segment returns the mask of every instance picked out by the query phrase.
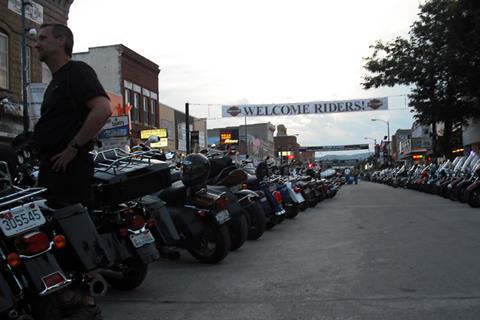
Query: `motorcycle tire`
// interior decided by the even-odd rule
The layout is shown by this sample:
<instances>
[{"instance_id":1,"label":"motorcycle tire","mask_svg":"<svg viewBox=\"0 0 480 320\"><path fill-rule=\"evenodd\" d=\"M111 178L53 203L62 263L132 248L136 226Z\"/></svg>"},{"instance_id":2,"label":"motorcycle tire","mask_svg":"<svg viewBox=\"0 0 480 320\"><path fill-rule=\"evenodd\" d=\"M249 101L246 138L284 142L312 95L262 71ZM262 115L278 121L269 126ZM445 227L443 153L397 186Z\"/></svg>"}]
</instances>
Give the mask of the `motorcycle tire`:
<instances>
[{"instance_id":1,"label":"motorcycle tire","mask_svg":"<svg viewBox=\"0 0 480 320\"><path fill-rule=\"evenodd\" d=\"M140 259L130 258L123 261L120 267L121 276L117 277L107 275L103 275L105 279L113 288L121 290L132 290L136 288L142 284L146 277L148 270L148 264L143 263Z\"/></svg>"},{"instance_id":2,"label":"motorcycle tire","mask_svg":"<svg viewBox=\"0 0 480 320\"><path fill-rule=\"evenodd\" d=\"M468 203L470 206L475 208L480 207L480 189L476 189L472 191L471 191L468 199Z\"/></svg>"},{"instance_id":3,"label":"motorcycle tire","mask_svg":"<svg viewBox=\"0 0 480 320\"><path fill-rule=\"evenodd\" d=\"M69 320L103 320L103 318L102 313L100 309L97 305L91 306L86 306L86 305L78 308L75 313L67 318Z\"/></svg>"},{"instance_id":4,"label":"motorcycle tire","mask_svg":"<svg viewBox=\"0 0 480 320\"><path fill-rule=\"evenodd\" d=\"M301 209L299 210L303 211L306 210L309 206L309 204L307 200L304 200L301 204Z\"/></svg>"},{"instance_id":5,"label":"motorcycle tire","mask_svg":"<svg viewBox=\"0 0 480 320\"><path fill-rule=\"evenodd\" d=\"M253 211L250 215L250 222L247 240L258 240L262 236L266 229L266 218L265 213L262 207L258 202L252 203Z\"/></svg>"},{"instance_id":6,"label":"motorcycle tire","mask_svg":"<svg viewBox=\"0 0 480 320\"><path fill-rule=\"evenodd\" d=\"M299 205L297 203L293 203L293 204L290 210L288 210L288 214L287 214L286 218L291 219L295 218L298 214L299 212Z\"/></svg>"},{"instance_id":7,"label":"motorcycle tire","mask_svg":"<svg viewBox=\"0 0 480 320\"><path fill-rule=\"evenodd\" d=\"M459 191L457 186L454 186L454 188L453 186L451 190L450 188L450 193L448 195L450 200L454 201L458 201L458 191Z\"/></svg>"},{"instance_id":8,"label":"motorcycle tire","mask_svg":"<svg viewBox=\"0 0 480 320\"><path fill-rule=\"evenodd\" d=\"M270 218L270 219L267 220L266 228L267 230L271 230L273 227L279 223L279 219L277 215L273 214L272 214Z\"/></svg>"},{"instance_id":9,"label":"motorcycle tire","mask_svg":"<svg viewBox=\"0 0 480 320\"><path fill-rule=\"evenodd\" d=\"M56 295L57 294L52 294L47 296L43 297L36 296L31 298L30 301L31 314L35 320L59 320L62 318L61 313L60 304Z\"/></svg>"},{"instance_id":10,"label":"motorcycle tire","mask_svg":"<svg viewBox=\"0 0 480 320\"><path fill-rule=\"evenodd\" d=\"M225 224L219 225L214 222L205 221L205 230L202 235L200 241L195 246L190 246L186 248L192 256L201 262L205 263L214 264L220 262L227 256L230 251L231 245L231 238L228 226Z\"/></svg>"},{"instance_id":11,"label":"motorcycle tire","mask_svg":"<svg viewBox=\"0 0 480 320\"><path fill-rule=\"evenodd\" d=\"M229 229L231 238L231 246L230 250L233 251L237 250L246 242L248 235L249 228L246 216L242 214L228 222Z\"/></svg>"},{"instance_id":12,"label":"motorcycle tire","mask_svg":"<svg viewBox=\"0 0 480 320\"><path fill-rule=\"evenodd\" d=\"M465 203L468 201L469 193L468 191L467 193L468 184L467 184L460 187L459 190L458 198L460 202Z\"/></svg>"}]
</instances>

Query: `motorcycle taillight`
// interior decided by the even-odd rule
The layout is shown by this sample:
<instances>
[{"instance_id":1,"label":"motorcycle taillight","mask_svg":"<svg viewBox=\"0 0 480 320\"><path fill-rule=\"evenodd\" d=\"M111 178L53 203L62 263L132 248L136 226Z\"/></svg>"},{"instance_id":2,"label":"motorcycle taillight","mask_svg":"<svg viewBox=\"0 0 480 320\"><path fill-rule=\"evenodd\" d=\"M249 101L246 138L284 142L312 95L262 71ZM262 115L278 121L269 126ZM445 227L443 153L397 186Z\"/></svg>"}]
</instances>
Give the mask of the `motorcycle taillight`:
<instances>
[{"instance_id":1,"label":"motorcycle taillight","mask_svg":"<svg viewBox=\"0 0 480 320\"><path fill-rule=\"evenodd\" d=\"M26 255L34 255L42 252L48 249L50 244L48 236L44 232L37 231L25 234L15 239L15 244L19 252Z\"/></svg>"},{"instance_id":2,"label":"motorcycle taillight","mask_svg":"<svg viewBox=\"0 0 480 320\"><path fill-rule=\"evenodd\" d=\"M145 224L145 218L141 215L132 215L129 219L128 227L135 230L143 228Z\"/></svg>"},{"instance_id":3,"label":"motorcycle taillight","mask_svg":"<svg viewBox=\"0 0 480 320\"><path fill-rule=\"evenodd\" d=\"M278 204L281 204L282 202L282 196L280 192L278 191L274 191L272 194Z\"/></svg>"},{"instance_id":4,"label":"motorcycle taillight","mask_svg":"<svg viewBox=\"0 0 480 320\"><path fill-rule=\"evenodd\" d=\"M215 200L215 209L219 210L223 210L227 208L228 202L228 198L224 196L222 196Z\"/></svg>"}]
</instances>

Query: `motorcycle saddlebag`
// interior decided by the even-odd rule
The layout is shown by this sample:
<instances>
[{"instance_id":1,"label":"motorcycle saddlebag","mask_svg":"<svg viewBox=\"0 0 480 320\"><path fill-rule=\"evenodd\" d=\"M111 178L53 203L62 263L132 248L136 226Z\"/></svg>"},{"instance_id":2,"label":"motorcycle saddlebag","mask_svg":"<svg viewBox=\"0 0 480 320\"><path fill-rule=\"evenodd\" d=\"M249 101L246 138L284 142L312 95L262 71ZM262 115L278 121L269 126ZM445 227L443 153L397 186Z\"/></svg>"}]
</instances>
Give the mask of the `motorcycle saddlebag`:
<instances>
[{"instance_id":1,"label":"motorcycle saddlebag","mask_svg":"<svg viewBox=\"0 0 480 320\"><path fill-rule=\"evenodd\" d=\"M113 258L102 241L91 219L87 209L78 203L55 211L54 216L62 231L66 237L67 243L67 251L68 257L76 257L84 271L89 271L101 267L111 266Z\"/></svg>"},{"instance_id":2,"label":"motorcycle saddlebag","mask_svg":"<svg viewBox=\"0 0 480 320\"><path fill-rule=\"evenodd\" d=\"M149 163L139 161L122 167L112 167L108 169L104 169L96 170L94 177L95 177L94 189L95 195L95 206L109 205L113 205L140 198L145 195L150 194L167 187L171 185L170 169L168 164L163 162Z\"/></svg>"},{"instance_id":3,"label":"motorcycle saddlebag","mask_svg":"<svg viewBox=\"0 0 480 320\"><path fill-rule=\"evenodd\" d=\"M165 202L157 197L153 196L145 196L139 201L155 221L157 230L161 237L164 243L169 244L173 244L179 241L180 237L176 229L172 219L169 213Z\"/></svg>"}]
</instances>

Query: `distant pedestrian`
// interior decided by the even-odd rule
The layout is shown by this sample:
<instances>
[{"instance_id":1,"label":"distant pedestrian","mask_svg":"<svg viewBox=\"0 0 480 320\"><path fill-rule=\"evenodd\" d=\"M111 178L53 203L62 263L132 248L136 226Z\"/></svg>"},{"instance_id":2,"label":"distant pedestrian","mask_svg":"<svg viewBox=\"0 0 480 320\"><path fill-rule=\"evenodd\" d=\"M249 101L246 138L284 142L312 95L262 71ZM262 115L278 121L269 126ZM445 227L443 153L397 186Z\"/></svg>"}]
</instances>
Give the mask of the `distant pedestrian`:
<instances>
[{"instance_id":1,"label":"distant pedestrian","mask_svg":"<svg viewBox=\"0 0 480 320\"><path fill-rule=\"evenodd\" d=\"M359 172L358 168L355 167L354 169L353 167L352 174L354 181L355 184L358 184L358 178Z\"/></svg>"}]
</instances>

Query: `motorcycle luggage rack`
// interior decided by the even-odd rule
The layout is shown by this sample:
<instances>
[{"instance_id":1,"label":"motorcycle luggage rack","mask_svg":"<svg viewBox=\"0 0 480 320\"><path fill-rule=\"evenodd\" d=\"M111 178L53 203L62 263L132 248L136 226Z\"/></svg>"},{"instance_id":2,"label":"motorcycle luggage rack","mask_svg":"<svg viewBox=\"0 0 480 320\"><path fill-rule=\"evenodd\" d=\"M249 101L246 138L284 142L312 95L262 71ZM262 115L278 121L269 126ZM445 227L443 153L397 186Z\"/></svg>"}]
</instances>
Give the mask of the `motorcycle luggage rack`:
<instances>
[{"instance_id":1,"label":"motorcycle luggage rack","mask_svg":"<svg viewBox=\"0 0 480 320\"><path fill-rule=\"evenodd\" d=\"M125 169L134 169L136 166L139 169L148 166L157 164L151 160L157 160L153 158L153 151L141 151L130 153L118 148L110 149L98 152L94 154L95 172L101 172L108 173L114 175L121 172Z\"/></svg>"},{"instance_id":2,"label":"motorcycle luggage rack","mask_svg":"<svg viewBox=\"0 0 480 320\"><path fill-rule=\"evenodd\" d=\"M32 197L45 191L46 188L35 187L31 187L23 189L19 187L13 185L7 162L0 161L0 181L2 189L0 192L0 209L2 208L18 202L24 199Z\"/></svg>"},{"instance_id":3,"label":"motorcycle luggage rack","mask_svg":"<svg viewBox=\"0 0 480 320\"><path fill-rule=\"evenodd\" d=\"M0 197L0 209L4 207L6 207L10 205L39 194L47 190L45 189L47 188L42 188L38 187L23 189L17 187L13 187L15 188L10 190L13 192L6 195Z\"/></svg>"},{"instance_id":4,"label":"motorcycle luggage rack","mask_svg":"<svg viewBox=\"0 0 480 320\"><path fill-rule=\"evenodd\" d=\"M171 177L169 164L155 158L156 151L142 151L129 153L121 149L116 148L94 153L95 173L94 172L95 207L109 206L140 198L148 194L156 192L171 185Z\"/></svg>"}]
</instances>

